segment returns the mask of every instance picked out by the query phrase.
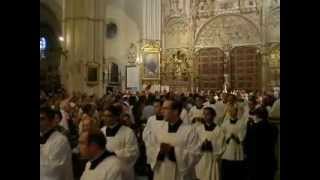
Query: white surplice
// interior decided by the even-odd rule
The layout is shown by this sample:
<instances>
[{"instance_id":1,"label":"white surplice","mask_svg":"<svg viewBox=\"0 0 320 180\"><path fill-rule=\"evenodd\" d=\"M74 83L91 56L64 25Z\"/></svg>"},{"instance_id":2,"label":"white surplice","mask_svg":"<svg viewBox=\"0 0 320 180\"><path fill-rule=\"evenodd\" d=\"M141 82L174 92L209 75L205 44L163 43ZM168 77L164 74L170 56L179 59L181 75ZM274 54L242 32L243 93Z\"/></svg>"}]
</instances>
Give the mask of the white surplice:
<instances>
[{"instance_id":1,"label":"white surplice","mask_svg":"<svg viewBox=\"0 0 320 180\"><path fill-rule=\"evenodd\" d=\"M126 180L130 180L134 179L134 165L139 155L139 149L137 140L133 130L128 127L122 125L116 134L116 135L112 137L106 136L106 126L104 126L101 130L104 135L105 135L107 140L106 149L112 152L114 152L121 162L124 170L124 177Z\"/></svg>"},{"instance_id":2,"label":"white surplice","mask_svg":"<svg viewBox=\"0 0 320 180\"><path fill-rule=\"evenodd\" d=\"M61 109L60 111L62 115L62 118L59 124L60 125L66 129L66 130L70 130L69 129L68 121L70 117L68 113L65 111Z\"/></svg>"},{"instance_id":3,"label":"white surplice","mask_svg":"<svg viewBox=\"0 0 320 180\"><path fill-rule=\"evenodd\" d=\"M72 163L71 149L69 143L67 139L64 135L57 131L54 131L47 140L45 144L40 144L40 179L43 180L73 180Z\"/></svg>"},{"instance_id":4,"label":"white surplice","mask_svg":"<svg viewBox=\"0 0 320 180\"><path fill-rule=\"evenodd\" d=\"M195 127L197 132L199 135L201 143L202 143L206 140L210 141L214 150L211 152L202 152L202 154L201 158L199 162L196 166L196 173L197 177L201 180L219 180L220 178L220 172L219 161L221 157L223 151L223 147L224 135L222 130L218 125L211 131L209 131L205 130L204 124L198 123Z\"/></svg>"},{"instance_id":5,"label":"white surplice","mask_svg":"<svg viewBox=\"0 0 320 180\"><path fill-rule=\"evenodd\" d=\"M168 133L168 122L165 122L158 128L156 132L152 133L150 138L148 138L148 146L147 151L148 160L152 169L154 172L154 180L190 180L195 178L195 166L199 161L201 156L200 149L200 143L198 135L194 128L188 124L182 123L178 129L176 133ZM176 162L170 161L166 156L163 162L156 159L160 151L160 143L167 143L173 146L176 159Z\"/></svg>"},{"instance_id":6,"label":"white surplice","mask_svg":"<svg viewBox=\"0 0 320 180\"><path fill-rule=\"evenodd\" d=\"M219 101L215 104L215 108L216 114L215 123L220 124L218 125L222 124L225 110L226 108L226 104L223 103L223 101Z\"/></svg>"},{"instance_id":7,"label":"white surplice","mask_svg":"<svg viewBox=\"0 0 320 180\"><path fill-rule=\"evenodd\" d=\"M221 126L223 132L225 136L224 141L223 154L221 159L223 159L231 161L240 161L244 160L244 154L243 147L242 143L244 139L246 134L247 120L248 119L240 119L234 124L230 123L230 116L227 120L226 118L224 122ZM240 141L241 142L239 145L234 139L230 139L229 143L225 142L231 137L231 134L235 135Z\"/></svg>"},{"instance_id":8,"label":"white surplice","mask_svg":"<svg viewBox=\"0 0 320 180\"><path fill-rule=\"evenodd\" d=\"M180 114L180 119L184 122L182 123L191 124L191 120L189 119L188 112L185 108L183 108Z\"/></svg>"},{"instance_id":9,"label":"white surplice","mask_svg":"<svg viewBox=\"0 0 320 180\"><path fill-rule=\"evenodd\" d=\"M195 119L193 118L203 118L204 114L203 116L203 111L204 105L202 108L198 108L195 106L193 106L190 110L188 114L190 122L191 122Z\"/></svg>"},{"instance_id":10,"label":"white surplice","mask_svg":"<svg viewBox=\"0 0 320 180\"><path fill-rule=\"evenodd\" d=\"M153 136L152 135L153 133L157 133L157 130L160 128L161 124L165 123L165 120L156 120L156 116L154 115L149 118L143 131L142 137L145 144L146 150L147 160L147 164L150 164L148 157L151 157L148 154L149 151L147 150L151 141L152 144L152 140L151 140Z\"/></svg>"},{"instance_id":11,"label":"white surplice","mask_svg":"<svg viewBox=\"0 0 320 180\"><path fill-rule=\"evenodd\" d=\"M115 156L109 156L100 163L99 163L97 167L93 169L90 169L91 163L90 161L88 162L87 163L84 171L82 175L80 180L126 180L123 178L123 174L122 165L119 159Z\"/></svg>"},{"instance_id":12,"label":"white surplice","mask_svg":"<svg viewBox=\"0 0 320 180\"><path fill-rule=\"evenodd\" d=\"M276 100L270 110L269 116L272 118L280 119L280 98Z\"/></svg>"}]
</instances>

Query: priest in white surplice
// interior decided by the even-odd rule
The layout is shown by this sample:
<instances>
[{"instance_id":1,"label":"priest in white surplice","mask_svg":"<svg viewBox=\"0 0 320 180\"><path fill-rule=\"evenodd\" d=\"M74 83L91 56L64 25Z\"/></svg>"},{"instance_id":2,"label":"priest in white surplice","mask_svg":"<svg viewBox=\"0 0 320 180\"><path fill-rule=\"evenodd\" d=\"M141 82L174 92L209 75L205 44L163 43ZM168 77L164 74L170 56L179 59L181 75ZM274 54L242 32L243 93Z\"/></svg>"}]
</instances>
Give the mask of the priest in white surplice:
<instances>
[{"instance_id":1,"label":"priest in white surplice","mask_svg":"<svg viewBox=\"0 0 320 180\"><path fill-rule=\"evenodd\" d=\"M81 133L79 139L80 153L82 157L85 157L91 159L87 163L84 171L81 177L81 180L125 180L123 177L123 171L122 166L120 161L115 154L105 149L106 140L103 134L99 131L85 131Z\"/></svg>"},{"instance_id":2,"label":"priest in white surplice","mask_svg":"<svg viewBox=\"0 0 320 180\"><path fill-rule=\"evenodd\" d=\"M182 108L182 103L172 100L166 100L163 104L162 111L164 118L168 122L162 123L155 133L151 133L150 137L146 143L148 144L147 151L148 160L154 173L154 180L190 180L195 178L195 166L199 161L201 156L200 149L201 144L198 135L195 130L191 125L183 123L179 116L181 112Z\"/></svg>"},{"instance_id":3,"label":"priest in white surplice","mask_svg":"<svg viewBox=\"0 0 320 180\"><path fill-rule=\"evenodd\" d=\"M217 115L215 121L217 124L221 125L223 121L224 115L225 110L227 106L227 102L228 104L227 99L228 95L225 93L222 94L222 99L219 101L215 103L215 108Z\"/></svg>"},{"instance_id":4,"label":"priest in white surplice","mask_svg":"<svg viewBox=\"0 0 320 180\"><path fill-rule=\"evenodd\" d=\"M143 131L143 140L145 143L146 148L150 147L149 146L148 142L153 142L149 140L152 136L151 134L156 134L158 129L160 128L163 123L165 123L164 118L161 112L161 110L162 102L159 100L155 100L154 105L154 109L156 114L153 116L149 117L149 118ZM150 163L147 158L147 164L151 164ZM147 153L149 152L148 150ZM148 158L148 155L147 156Z\"/></svg>"},{"instance_id":5,"label":"priest in white surplice","mask_svg":"<svg viewBox=\"0 0 320 180\"><path fill-rule=\"evenodd\" d=\"M72 164L71 153L71 148L69 143L66 137L55 129L56 122L55 121L55 112L51 108L47 107L40 110L40 180L73 180Z\"/></svg>"},{"instance_id":6,"label":"priest in white surplice","mask_svg":"<svg viewBox=\"0 0 320 180\"><path fill-rule=\"evenodd\" d=\"M198 121L202 121L203 119L203 110L204 106L203 103L204 101L202 96L197 96L195 99L195 104L190 110L188 114L189 118L189 122L190 120L193 124L194 123Z\"/></svg>"},{"instance_id":7,"label":"priest in white surplice","mask_svg":"<svg viewBox=\"0 0 320 180\"><path fill-rule=\"evenodd\" d=\"M220 170L219 161L221 157L223 150L222 145L223 147L224 135L222 130L214 121L216 114L215 110L211 107L205 107L204 110L204 123L200 123L196 124L196 129L199 135L202 144L201 148L202 156L199 162L196 167L196 173L197 177L201 180L220 180Z\"/></svg>"},{"instance_id":8,"label":"priest in white surplice","mask_svg":"<svg viewBox=\"0 0 320 180\"><path fill-rule=\"evenodd\" d=\"M222 180L235 180L233 179L241 180L245 180L245 174L246 170L245 168L243 143L246 133L246 129L247 119L239 118L238 107L234 106L229 108L229 116L226 118L221 126L223 132L225 136L224 140L223 151L221 165L221 176Z\"/></svg>"},{"instance_id":9,"label":"priest in white surplice","mask_svg":"<svg viewBox=\"0 0 320 180\"><path fill-rule=\"evenodd\" d=\"M165 123L164 118L161 112L162 101L158 99L156 99L153 105L154 105L154 107L155 115L150 117L149 118L143 131L142 137L145 144L145 148L147 149L149 146L148 142L153 142L149 140L153 136L150 134L156 133L156 132L163 123ZM146 153L148 167L148 171L150 172L148 175L150 178L153 177L153 174L151 169L150 162L147 157L151 157L147 153L151 151L146 150Z\"/></svg>"},{"instance_id":10,"label":"priest in white surplice","mask_svg":"<svg viewBox=\"0 0 320 180\"><path fill-rule=\"evenodd\" d=\"M105 136L107 140L106 148L111 152L114 152L121 162L124 169L124 179L129 180L134 180L134 165L139 155L139 149L136 137L132 129L126 126L120 124L120 118L121 110L119 107L112 105L103 112L103 114L105 117L105 122L106 126L102 127L101 131Z\"/></svg>"}]
</instances>

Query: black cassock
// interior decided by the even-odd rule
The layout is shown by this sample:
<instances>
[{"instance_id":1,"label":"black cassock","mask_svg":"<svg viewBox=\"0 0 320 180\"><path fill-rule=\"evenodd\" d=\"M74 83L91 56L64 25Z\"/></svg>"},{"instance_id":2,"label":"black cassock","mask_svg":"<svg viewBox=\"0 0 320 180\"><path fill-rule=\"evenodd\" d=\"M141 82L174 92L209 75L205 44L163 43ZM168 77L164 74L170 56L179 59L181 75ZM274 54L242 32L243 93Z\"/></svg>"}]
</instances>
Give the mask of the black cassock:
<instances>
[{"instance_id":1,"label":"black cassock","mask_svg":"<svg viewBox=\"0 0 320 180\"><path fill-rule=\"evenodd\" d=\"M248 180L273 180L274 178L277 167L277 164L275 154L275 146L277 138L278 132L277 128L271 124L267 120L263 120L255 124L252 120L248 122L247 129L247 133L244 142L244 151L246 155L246 160L248 168Z\"/></svg>"}]
</instances>

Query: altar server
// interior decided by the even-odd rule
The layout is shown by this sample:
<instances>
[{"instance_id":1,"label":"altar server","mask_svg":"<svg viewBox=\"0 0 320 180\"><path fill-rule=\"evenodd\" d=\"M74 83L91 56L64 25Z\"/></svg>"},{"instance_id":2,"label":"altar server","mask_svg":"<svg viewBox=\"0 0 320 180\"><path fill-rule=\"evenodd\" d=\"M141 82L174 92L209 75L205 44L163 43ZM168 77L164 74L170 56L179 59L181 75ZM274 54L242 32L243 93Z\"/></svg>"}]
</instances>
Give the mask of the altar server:
<instances>
[{"instance_id":1,"label":"altar server","mask_svg":"<svg viewBox=\"0 0 320 180\"><path fill-rule=\"evenodd\" d=\"M197 177L201 180L220 180L220 170L219 161L221 157L223 150L222 146L223 146L224 135L222 130L214 121L216 114L215 110L211 107L205 107L204 110L204 123L199 124L196 128L200 138L202 144L201 148L202 156L199 162L196 167L196 173Z\"/></svg>"},{"instance_id":2,"label":"altar server","mask_svg":"<svg viewBox=\"0 0 320 180\"><path fill-rule=\"evenodd\" d=\"M105 121L105 126L100 130L105 136L107 140L106 148L111 152L115 153L120 160L124 169L124 177L126 180L130 180L134 179L134 165L139 155L139 149L136 137L132 129L126 126L120 124L120 120L121 110L119 107L112 105L104 111Z\"/></svg>"},{"instance_id":3,"label":"altar server","mask_svg":"<svg viewBox=\"0 0 320 180\"><path fill-rule=\"evenodd\" d=\"M199 162L201 154L200 153L200 143L198 135L195 130L191 125L183 123L179 116L181 112L182 108L182 104L178 101L172 100L166 100L163 104L162 111L164 118L167 122L163 123L156 132L151 134L152 137L149 138L148 146L147 150L148 160L154 173L154 180L190 180L195 178L195 165Z\"/></svg>"}]
</instances>

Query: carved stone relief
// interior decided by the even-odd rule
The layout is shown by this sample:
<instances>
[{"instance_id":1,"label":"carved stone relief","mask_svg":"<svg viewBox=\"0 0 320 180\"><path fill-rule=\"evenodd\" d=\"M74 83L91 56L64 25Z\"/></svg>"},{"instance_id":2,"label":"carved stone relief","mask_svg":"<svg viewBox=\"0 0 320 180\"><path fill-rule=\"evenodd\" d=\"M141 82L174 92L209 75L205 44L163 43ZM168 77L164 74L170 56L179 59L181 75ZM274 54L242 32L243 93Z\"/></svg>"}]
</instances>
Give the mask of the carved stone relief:
<instances>
[{"instance_id":1,"label":"carved stone relief","mask_svg":"<svg viewBox=\"0 0 320 180\"><path fill-rule=\"evenodd\" d=\"M272 11L267 19L267 41L270 42L280 42L280 10L281 9L277 8Z\"/></svg>"},{"instance_id":2,"label":"carved stone relief","mask_svg":"<svg viewBox=\"0 0 320 180\"><path fill-rule=\"evenodd\" d=\"M180 18L173 18L175 19L171 19L167 25L165 31L165 47L168 48L172 48L187 47L191 45L191 37L189 25L182 19Z\"/></svg>"},{"instance_id":3,"label":"carved stone relief","mask_svg":"<svg viewBox=\"0 0 320 180\"><path fill-rule=\"evenodd\" d=\"M232 15L224 15L218 17L211 20L201 28L198 34L196 39L195 46L206 47L221 47L221 45L225 45L226 43L234 45L249 44L254 44L260 42L260 38L259 33L257 27L246 19L240 16Z\"/></svg>"},{"instance_id":4,"label":"carved stone relief","mask_svg":"<svg viewBox=\"0 0 320 180\"><path fill-rule=\"evenodd\" d=\"M240 11L239 2L239 0L216 0L215 9L216 15L226 13L235 13Z\"/></svg>"}]
</instances>

